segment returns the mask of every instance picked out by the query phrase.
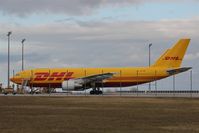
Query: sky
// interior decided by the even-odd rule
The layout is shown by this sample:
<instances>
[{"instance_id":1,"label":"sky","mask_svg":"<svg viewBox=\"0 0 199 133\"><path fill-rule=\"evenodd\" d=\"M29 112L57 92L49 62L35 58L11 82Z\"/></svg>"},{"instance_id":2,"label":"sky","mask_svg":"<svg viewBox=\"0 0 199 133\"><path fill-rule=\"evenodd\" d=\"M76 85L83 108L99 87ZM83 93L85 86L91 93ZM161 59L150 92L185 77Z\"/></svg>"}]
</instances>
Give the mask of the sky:
<instances>
[{"instance_id":1,"label":"sky","mask_svg":"<svg viewBox=\"0 0 199 133\"><path fill-rule=\"evenodd\" d=\"M199 89L196 82L199 82L199 65L198 61L199 57L199 1L197 0L116 0L55 0L0 0L0 81L6 86L7 78L7 32L12 30L11 41L11 70L17 72L21 70L21 40L26 37L25 46L25 69L40 68L65 67L135 67L148 65L148 44L153 43L151 54L151 62L153 62L168 48L169 48L181 38L191 38L191 42L183 62L183 66L189 66L193 67L193 89ZM186 89L190 87L189 72L188 72L176 76L176 88L181 89ZM158 89L172 89L172 78L168 78L158 82ZM142 86L144 89L147 85Z\"/></svg>"}]
</instances>

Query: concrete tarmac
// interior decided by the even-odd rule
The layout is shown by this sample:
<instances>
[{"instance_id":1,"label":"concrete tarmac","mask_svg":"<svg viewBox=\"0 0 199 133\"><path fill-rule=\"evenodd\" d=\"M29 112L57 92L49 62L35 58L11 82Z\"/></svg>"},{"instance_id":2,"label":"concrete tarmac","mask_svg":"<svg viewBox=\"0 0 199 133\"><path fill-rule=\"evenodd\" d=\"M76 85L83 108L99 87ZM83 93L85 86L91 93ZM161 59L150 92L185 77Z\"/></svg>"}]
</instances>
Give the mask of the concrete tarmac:
<instances>
[{"instance_id":1,"label":"concrete tarmac","mask_svg":"<svg viewBox=\"0 0 199 133\"><path fill-rule=\"evenodd\" d=\"M57 97L62 96L66 97L69 96L89 96L93 97L96 96L101 97L105 96L116 97L121 97L119 96L124 97L176 97L193 98L197 98L199 97L199 93L140 93L142 94L138 93L122 93L117 92L113 93L105 93L102 95L91 95L88 93L74 93L76 94L68 93L53 93L47 94L49 93L37 94L14 94L16 95L11 94L3 95L5 94L0 94L0 96L59 96Z\"/></svg>"}]
</instances>

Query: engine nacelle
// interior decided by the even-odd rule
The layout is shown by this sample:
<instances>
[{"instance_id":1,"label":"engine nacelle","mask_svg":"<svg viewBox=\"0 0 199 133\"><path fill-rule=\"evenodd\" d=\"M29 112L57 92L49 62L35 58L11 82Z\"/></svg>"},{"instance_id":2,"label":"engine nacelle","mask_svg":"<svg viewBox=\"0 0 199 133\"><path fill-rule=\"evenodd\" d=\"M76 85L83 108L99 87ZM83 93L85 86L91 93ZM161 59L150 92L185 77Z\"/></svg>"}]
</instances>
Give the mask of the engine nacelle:
<instances>
[{"instance_id":1,"label":"engine nacelle","mask_svg":"<svg viewBox=\"0 0 199 133\"><path fill-rule=\"evenodd\" d=\"M72 80L64 81L62 83L62 89L65 90L70 91L79 89L83 87L82 84L79 83L78 80L74 80L70 79Z\"/></svg>"}]
</instances>

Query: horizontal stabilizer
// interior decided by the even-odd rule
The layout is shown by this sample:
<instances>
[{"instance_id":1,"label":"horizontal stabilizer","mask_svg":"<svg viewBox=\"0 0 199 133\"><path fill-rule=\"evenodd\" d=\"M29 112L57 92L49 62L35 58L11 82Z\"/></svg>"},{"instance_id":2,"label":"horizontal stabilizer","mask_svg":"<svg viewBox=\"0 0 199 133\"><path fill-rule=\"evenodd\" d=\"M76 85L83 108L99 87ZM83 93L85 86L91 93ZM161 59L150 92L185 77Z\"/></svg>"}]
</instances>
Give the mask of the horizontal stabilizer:
<instances>
[{"instance_id":1,"label":"horizontal stabilizer","mask_svg":"<svg viewBox=\"0 0 199 133\"><path fill-rule=\"evenodd\" d=\"M170 74L168 75L173 75L187 71L193 68L191 67L182 67L184 68L171 69L170 69L166 71Z\"/></svg>"}]
</instances>

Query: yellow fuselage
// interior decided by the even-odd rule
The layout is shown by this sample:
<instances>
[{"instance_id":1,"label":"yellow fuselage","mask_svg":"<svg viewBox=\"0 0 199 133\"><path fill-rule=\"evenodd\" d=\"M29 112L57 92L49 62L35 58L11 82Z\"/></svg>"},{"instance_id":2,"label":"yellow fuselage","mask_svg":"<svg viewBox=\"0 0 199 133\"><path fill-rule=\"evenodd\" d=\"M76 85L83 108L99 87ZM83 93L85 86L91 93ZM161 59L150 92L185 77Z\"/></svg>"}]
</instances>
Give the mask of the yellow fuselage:
<instances>
[{"instance_id":1,"label":"yellow fuselage","mask_svg":"<svg viewBox=\"0 0 199 133\"><path fill-rule=\"evenodd\" d=\"M143 67L137 68L128 67L124 68L67 68L41 69L36 69L23 71L17 74L10 80L17 84L22 84L23 80L28 80L29 82L28 86L39 87L49 87L60 88L63 81L69 80L72 79L76 79L94 75L106 73L115 73L115 74L112 78L104 80L101 84L102 85L98 84L98 86L109 87L118 87L123 86L123 87L136 85L154 81L154 80L158 80L169 76L170 75L166 72L166 68L150 67Z\"/></svg>"}]
</instances>

